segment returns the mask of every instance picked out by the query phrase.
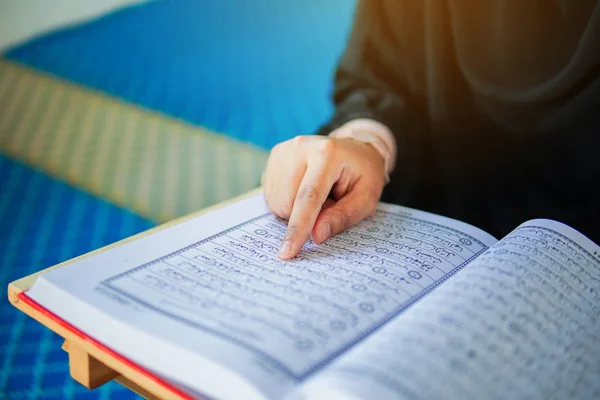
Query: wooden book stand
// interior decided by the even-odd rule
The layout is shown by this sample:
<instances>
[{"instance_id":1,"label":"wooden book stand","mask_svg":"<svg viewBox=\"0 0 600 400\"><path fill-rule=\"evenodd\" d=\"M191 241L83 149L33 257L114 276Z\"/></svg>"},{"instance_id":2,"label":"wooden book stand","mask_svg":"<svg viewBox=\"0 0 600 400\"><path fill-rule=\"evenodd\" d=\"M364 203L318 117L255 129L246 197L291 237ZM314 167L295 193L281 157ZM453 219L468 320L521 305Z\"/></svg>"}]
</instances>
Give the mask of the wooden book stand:
<instances>
[{"instance_id":1,"label":"wooden book stand","mask_svg":"<svg viewBox=\"0 0 600 400\"><path fill-rule=\"evenodd\" d=\"M69 355L70 374L73 379L89 389L94 389L111 380L116 381L143 397L150 399L172 399L176 400L191 399L189 395L122 357L86 335L75 327L71 326L36 303L26 295L27 290L32 286L38 276L56 268L60 268L75 261L143 237L150 234L170 227L258 193L260 188L238 197L156 227L113 244L12 282L8 286L8 299L15 307L65 339L62 347Z\"/></svg>"}]
</instances>

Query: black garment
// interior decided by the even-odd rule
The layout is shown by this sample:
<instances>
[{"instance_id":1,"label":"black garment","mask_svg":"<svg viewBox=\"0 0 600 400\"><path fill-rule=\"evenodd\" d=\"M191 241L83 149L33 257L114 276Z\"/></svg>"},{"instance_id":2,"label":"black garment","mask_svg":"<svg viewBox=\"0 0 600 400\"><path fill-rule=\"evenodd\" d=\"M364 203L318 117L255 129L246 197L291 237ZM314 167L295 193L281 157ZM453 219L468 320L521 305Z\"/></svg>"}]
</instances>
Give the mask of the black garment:
<instances>
[{"instance_id":1,"label":"black garment","mask_svg":"<svg viewBox=\"0 0 600 400\"><path fill-rule=\"evenodd\" d=\"M359 0L355 23L348 45L336 72L334 98L336 111L331 120L317 132L324 135L353 118L366 117L381 121L393 130L398 144L398 163L381 200L417 208L469 222L500 238L524 221L534 218L552 218L572 226L600 244L600 3L595 0L496 0L475 1L458 0Z\"/></svg>"}]
</instances>

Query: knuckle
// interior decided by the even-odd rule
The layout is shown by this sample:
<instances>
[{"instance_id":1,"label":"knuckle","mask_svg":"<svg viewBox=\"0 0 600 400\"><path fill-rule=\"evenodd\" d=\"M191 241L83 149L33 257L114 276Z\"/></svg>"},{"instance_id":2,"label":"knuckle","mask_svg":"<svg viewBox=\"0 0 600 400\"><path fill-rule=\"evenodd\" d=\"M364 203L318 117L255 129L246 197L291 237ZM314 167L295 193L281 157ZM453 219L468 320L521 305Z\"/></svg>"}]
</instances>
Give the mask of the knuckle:
<instances>
[{"instance_id":1,"label":"knuckle","mask_svg":"<svg viewBox=\"0 0 600 400\"><path fill-rule=\"evenodd\" d=\"M290 219L289 218L291 214L291 206L288 205L288 203L285 203L277 207L277 211L276 214L282 218L286 219Z\"/></svg>"},{"instance_id":2,"label":"knuckle","mask_svg":"<svg viewBox=\"0 0 600 400\"><path fill-rule=\"evenodd\" d=\"M299 191L298 196L299 199L304 202L316 202L319 198L319 192L316 188L316 187L312 185L309 185L304 187Z\"/></svg>"},{"instance_id":3,"label":"knuckle","mask_svg":"<svg viewBox=\"0 0 600 400\"><path fill-rule=\"evenodd\" d=\"M278 207L279 212L281 217L287 219L291 216L291 214L294 204L294 200L295 202L294 196L290 195L285 195L281 197L280 196Z\"/></svg>"},{"instance_id":4,"label":"knuckle","mask_svg":"<svg viewBox=\"0 0 600 400\"><path fill-rule=\"evenodd\" d=\"M292 139L293 143L295 146L299 146L306 142L306 136L300 135L298 135Z\"/></svg>"},{"instance_id":5,"label":"knuckle","mask_svg":"<svg viewBox=\"0 0 600 400\"><path fill-rule=\"evenodd\" d=\"M319 145L319 151L324 154L329 155L333 153L336 150L337 146L335 139L331 138L325 138Z\"/></svg>"},{"instance_id":6,"label":"knuckle","mask_svg":"<svg viewBox=\"0 0 600 400\"><path fill-rule=\"evenodd\" d=\"M289 150L290 145L293 145L294 141L294 139L291 139L278 143L273 147L271 152L275 154L279 154L286 151L288 148Z\"/></svg>"},{"instance_id":7,"label":"knuckle","mask_svg":"<svg viewBox=\"0 0 600 400\"><path fill-rule=\"evenodd\" d=\"M278 217L283 218L283 217L281 214L279 207L275 206L272 201L267 200L266 202L269 209L271 213Z\"/></svg>"},{"instance_id":8,"label":"knuckle","mask_svg":"<svg viewBox=\"0 0 600 400\"><path fill-rule=\"evenodd\" d=\"M285 219L289 219L290 215L291 215L292 203L284 199L283 201L279 199L275 200L266 196L265 198L267 205L272 213L281 218Z\"/></svg>"},{"instance_id":9,"label":"knuckle","mask_svg":"<svg viewBox=\"0 0 600 400\"><path fill-rule=\"evenodd\" d=\"M289 213L284 212L284 210L279 209L276 211L274 211L274 214L282 219L287 220L289 219L290 215Z\"/></svg>"}]
</instances>

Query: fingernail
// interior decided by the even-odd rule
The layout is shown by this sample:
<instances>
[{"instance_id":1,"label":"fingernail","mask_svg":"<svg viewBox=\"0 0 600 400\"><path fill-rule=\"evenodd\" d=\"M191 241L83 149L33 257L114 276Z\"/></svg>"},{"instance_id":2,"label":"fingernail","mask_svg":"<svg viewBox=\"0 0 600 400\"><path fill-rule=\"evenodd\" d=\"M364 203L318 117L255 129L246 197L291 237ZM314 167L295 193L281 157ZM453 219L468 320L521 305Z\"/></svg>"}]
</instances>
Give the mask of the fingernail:
<instances>
[{"instance_id":1,"label":"fingernail","mask_svg":"<svg viewBox=\"0 0 600 400\"><path fill-rule=\"evenodd\" d=\"M286 259L290 257L292 250L292 245L290 241L289 240L285 240L282 244L282 245L279 251L278 256L283 259Z\"/></svg>"},{"instance_id":2,"label":"fingernail","mask_svg":"<svg viewBox=\"0 0 600 400\"><path fill-rule=\"evenodd\" d=\"M320 241L325 241L329 236L331 232L331 228L329 224L327 223L325 223L321 226L320 231Z\"/></svg>"}]
</instances>

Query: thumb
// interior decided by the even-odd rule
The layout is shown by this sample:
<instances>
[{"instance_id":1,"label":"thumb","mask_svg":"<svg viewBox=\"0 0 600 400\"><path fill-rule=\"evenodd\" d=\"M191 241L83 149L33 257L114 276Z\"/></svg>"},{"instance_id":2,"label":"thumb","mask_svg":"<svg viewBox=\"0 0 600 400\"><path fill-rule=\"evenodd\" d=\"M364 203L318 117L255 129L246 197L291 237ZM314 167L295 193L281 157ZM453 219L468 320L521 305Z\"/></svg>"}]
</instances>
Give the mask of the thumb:
<instances>
[{"instance_id":1,"label":"thumb","mask_svg":"<svg viewBox=\"0 0 600 400\"><path fill-rule=\"evenodd\" d=\"M312 234L313 240L317 243L321 243L330 237L354 225L374 213L377 207L379 197L371 190L364 188L356 187L336 203L322 210L315 223Z\"/></svg>"}]
</instances>

